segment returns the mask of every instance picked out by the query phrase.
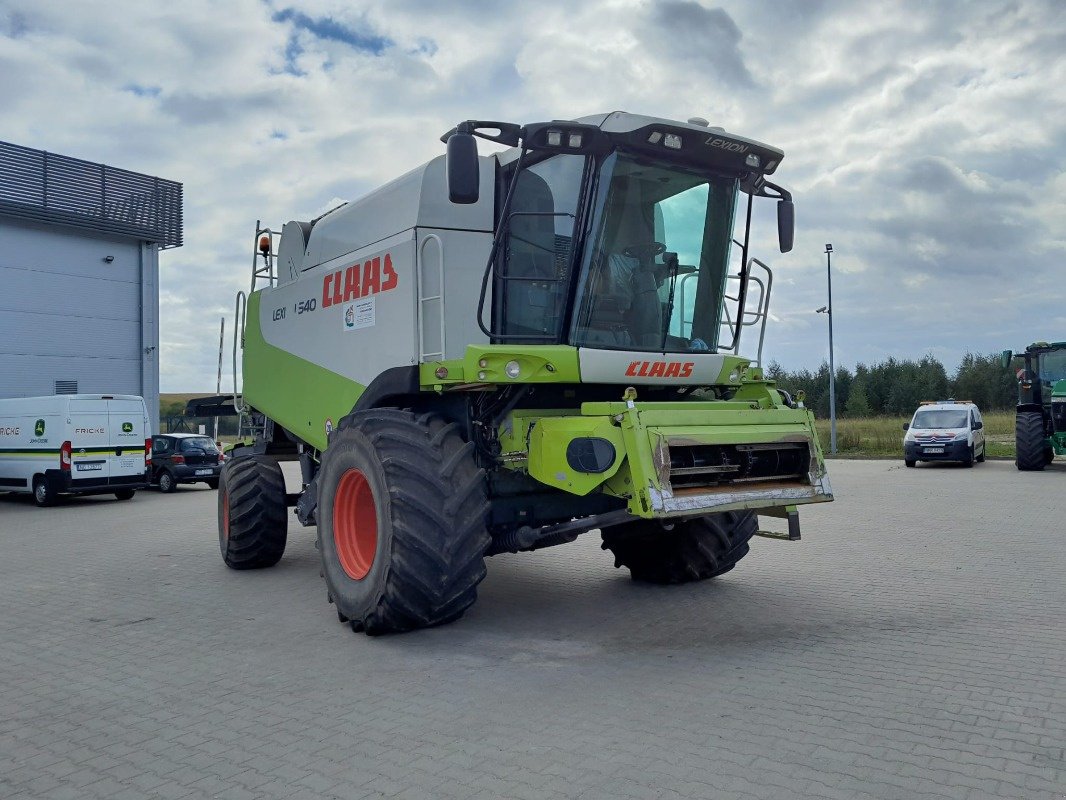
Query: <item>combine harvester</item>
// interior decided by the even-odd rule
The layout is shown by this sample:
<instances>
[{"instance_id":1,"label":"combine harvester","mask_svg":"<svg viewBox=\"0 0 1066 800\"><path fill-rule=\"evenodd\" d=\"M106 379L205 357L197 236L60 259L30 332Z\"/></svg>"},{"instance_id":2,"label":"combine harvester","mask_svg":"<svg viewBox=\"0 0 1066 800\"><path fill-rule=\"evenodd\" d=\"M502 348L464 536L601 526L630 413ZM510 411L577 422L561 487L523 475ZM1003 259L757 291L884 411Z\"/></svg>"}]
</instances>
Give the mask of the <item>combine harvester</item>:
<instances>
[{"instance_id":1,"label":"combine harvester","mask_svg":"<svg viewBox=\"0 0 1066 800\"><path fill-rule=\"evenodd\" d=\"M255 446L238 450L222 472L218 517L222 558L234 570L274 566L285 549L287 504L305 526L315 525L329 597L342 621L371 635L455 621L475 600L486 556L560 545L598 528L606 550L638 580L667 584L714 578L734 568L756 533L799 540L798 505L833 499L810 411L764 377L761 362L772 270L750 254L752 207L757 197L776 201L780 251L792 248L794 211L789 193L768 180L782 160L782 151L693 119L685 123L622 112L532 125L468 121L443 136L447 154L311 222L289 221L280 233L257 229L251 294L237 297L244 390L234 400L258 433ZM287 495L279 460L300 460L303 491ZM785 519L788 532L760 532L757 514ZM479 157L477 137L511 148ZM756 335L742 352L744 330ZM195 414L217 413L201 403Z\"/></svg>"}]
</instances>

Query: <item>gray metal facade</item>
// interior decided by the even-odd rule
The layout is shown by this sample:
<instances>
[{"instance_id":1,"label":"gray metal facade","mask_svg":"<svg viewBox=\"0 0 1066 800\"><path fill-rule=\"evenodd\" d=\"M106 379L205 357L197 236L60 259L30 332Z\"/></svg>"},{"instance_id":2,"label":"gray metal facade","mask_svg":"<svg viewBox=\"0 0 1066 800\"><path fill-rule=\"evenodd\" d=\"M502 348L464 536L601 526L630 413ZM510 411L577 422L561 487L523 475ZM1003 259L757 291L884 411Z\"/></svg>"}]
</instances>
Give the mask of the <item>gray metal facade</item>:
<instances>
[{"instance_id":1,"label":"gray metal facade","mask_svg":"<svg viewBox=\"0 0 1066 800\"><path fill-rule=\"evenodd\" d=\"M181 184L0 142L0 397L48 395L76 387L76 391L143 395L157 429L159 403L158 253L161 248L178 246L182 243Z\"/></svg>"}]
</instances>

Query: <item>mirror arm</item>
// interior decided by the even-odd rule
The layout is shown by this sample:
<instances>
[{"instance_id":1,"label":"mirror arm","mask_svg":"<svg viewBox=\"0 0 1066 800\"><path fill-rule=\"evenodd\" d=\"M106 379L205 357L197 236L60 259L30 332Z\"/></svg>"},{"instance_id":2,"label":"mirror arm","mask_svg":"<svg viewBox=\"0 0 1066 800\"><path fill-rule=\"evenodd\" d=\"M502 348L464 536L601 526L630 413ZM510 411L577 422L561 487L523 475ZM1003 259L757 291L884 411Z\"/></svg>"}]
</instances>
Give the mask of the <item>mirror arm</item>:
<instances>
[{"instance_id":1,"label":"mirror arm","mask_svg":"<svg viewBox=\"0 0 1066 800\"><path fill-rule=\"evenodd\" d=\"M793 198L789 191L778 185L765 180L758 189L757 196L768 197L775 199L791 201Z\"/></svg>"}]
</instances>

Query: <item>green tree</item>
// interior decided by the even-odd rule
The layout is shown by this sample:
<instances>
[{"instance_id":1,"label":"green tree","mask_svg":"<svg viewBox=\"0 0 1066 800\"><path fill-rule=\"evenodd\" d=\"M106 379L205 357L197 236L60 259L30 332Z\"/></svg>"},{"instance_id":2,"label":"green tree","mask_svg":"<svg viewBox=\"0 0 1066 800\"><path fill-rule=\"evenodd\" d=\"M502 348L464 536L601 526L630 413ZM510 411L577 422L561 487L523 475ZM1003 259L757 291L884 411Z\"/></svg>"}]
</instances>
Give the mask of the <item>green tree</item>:
<instances>
[{"instance_id":1,"label":"green tree","mask_svg":"<svg viewBox=\"0 0 1066 800\"><path fill-rule=\"evenodd\" d=\"M866 393L865 382L865 378L861 376L856 376L851 384L846 405L846 413L848 417L859 418L871 416L872 412Z\"/></svg>"}]
</instances>

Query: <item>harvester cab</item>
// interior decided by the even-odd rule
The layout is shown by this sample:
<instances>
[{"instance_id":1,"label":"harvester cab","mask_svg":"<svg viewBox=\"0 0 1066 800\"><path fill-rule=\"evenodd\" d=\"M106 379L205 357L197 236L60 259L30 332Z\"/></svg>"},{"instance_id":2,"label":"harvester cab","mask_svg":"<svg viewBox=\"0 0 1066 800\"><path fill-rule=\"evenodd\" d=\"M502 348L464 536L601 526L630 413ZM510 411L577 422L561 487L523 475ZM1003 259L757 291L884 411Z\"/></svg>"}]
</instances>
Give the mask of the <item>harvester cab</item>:
<instances>
[{"instance_id":1,"label":"harvester cab","mask_svg":"<svg viewBox=\"0 0 1066 800\"><path fill-rule=\"evenodd\" d=\"M776 538L799 539L798 505L833 499L811 413L764 377L761 362L773 272L750 254L752 207L762 197L776 202L780 251L793 247L793 208L790 193L770 181L783 151L692 119L686 123L618 112L531 125L466 120L443 136L447 153L368 195L309 222L289 221L279 236L257 226L252 289L239 309L243 390L234 404L256 420L257 444L228 465L219 500L220 548L231 568L270 566L284 551L286 502L304 525L316 525L329 596L342 619L369 633L405 630L456 619L474 600L487 555L544 548L599 528L605 549L638 580L672 583L715 577L735 567L759 528L757 514L788 521ZM277 461L300 460L303 491L286 496ZM509 148L479 156L478 138Z\"/></svg>"},{"instance_id":2,"label":"harvester cab","mask_svg":"<svg viewBox=\"0 0 1066 800\"><path fill-rule=\"evenodd\" d=\"M1041 470L1053 461L1055 455L1066 455L1066 342L1037 342L1028 346L1024 352L1018 354L1018 401L1016 411L1016 464L1019 470L1031 471ZM1008 367L1015 356L1009 349L1002 353L1002 366Z\"/></svg>"}]
</instances>

